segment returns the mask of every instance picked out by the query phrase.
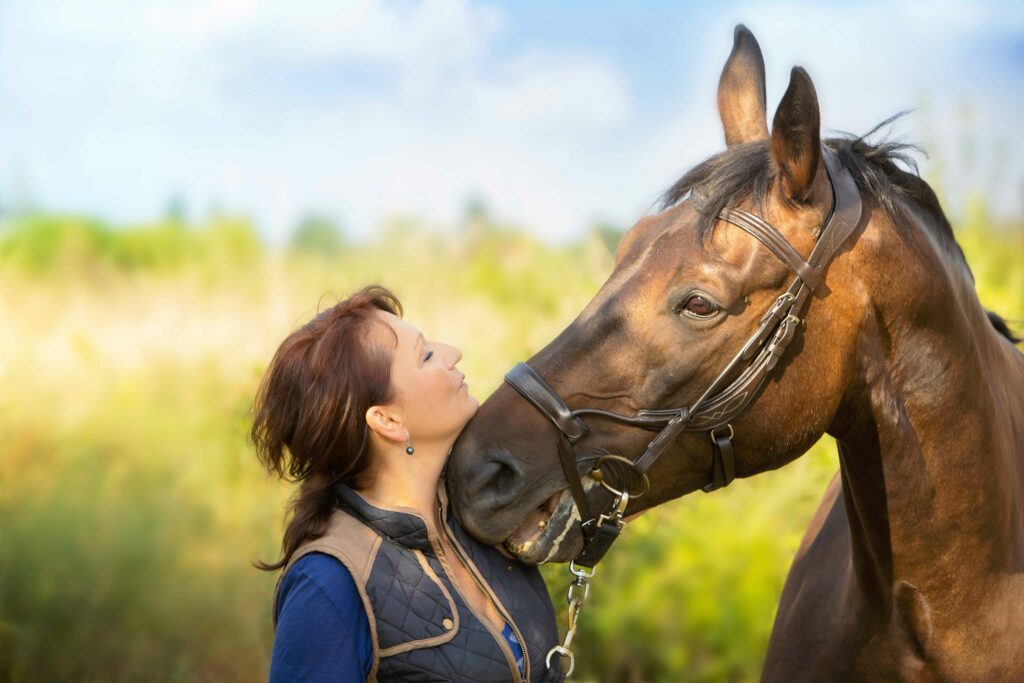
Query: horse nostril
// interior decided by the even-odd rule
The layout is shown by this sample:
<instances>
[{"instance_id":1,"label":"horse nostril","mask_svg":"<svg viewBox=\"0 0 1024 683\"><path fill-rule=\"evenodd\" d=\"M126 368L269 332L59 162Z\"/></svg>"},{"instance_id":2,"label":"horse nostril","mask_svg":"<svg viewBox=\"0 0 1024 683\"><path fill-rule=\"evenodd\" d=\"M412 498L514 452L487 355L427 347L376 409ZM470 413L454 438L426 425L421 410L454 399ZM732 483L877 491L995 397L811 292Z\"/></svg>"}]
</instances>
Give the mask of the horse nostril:
<instances>
[{"instance_id":1,"label":"horse nostril","mask_svg":"<svg viewBox=\"0 0 1024 683\"><path fill-rule=\"evenodd\" d=\"M517 459L503 451L495 451L485 455L477 473L473 476L472 491L475 498L474 505L483 504L492 509L501 509L512 503L518 496L523 486L524 481L522 468Z\"/></svg>"}]
</instances>

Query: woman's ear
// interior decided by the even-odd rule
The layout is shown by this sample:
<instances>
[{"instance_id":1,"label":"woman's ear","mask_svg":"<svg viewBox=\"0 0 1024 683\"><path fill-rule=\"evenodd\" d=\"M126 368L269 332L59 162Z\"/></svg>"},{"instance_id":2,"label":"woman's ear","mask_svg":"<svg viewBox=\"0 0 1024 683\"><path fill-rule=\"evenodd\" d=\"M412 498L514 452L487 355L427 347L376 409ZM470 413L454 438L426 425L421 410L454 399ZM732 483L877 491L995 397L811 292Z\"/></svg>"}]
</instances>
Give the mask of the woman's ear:
<instances>
[{"instance_id":1,"label":"woman's ear","mask_svg":"<svg viewBox=\"0 0 1024 683\"><path fill-rule=\"evenodd\" d=\"M406 440L405 431L399 415L393 410L385 406L370 406L365 415L366 423L373 432L387 440L395 442L402 442Z\"/></svg>"}]
</instances>

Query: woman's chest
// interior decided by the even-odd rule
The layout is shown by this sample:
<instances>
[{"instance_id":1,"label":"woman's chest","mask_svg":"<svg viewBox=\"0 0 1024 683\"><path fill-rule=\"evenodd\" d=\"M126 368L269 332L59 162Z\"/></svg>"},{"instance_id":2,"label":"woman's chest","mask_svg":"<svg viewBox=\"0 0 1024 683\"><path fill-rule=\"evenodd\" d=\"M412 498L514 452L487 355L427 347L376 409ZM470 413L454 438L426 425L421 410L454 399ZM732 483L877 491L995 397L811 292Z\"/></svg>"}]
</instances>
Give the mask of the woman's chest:
<instances>
[{"instance_id":1,"label":"woman's chest","mask_svg":"<svg viewBox=\"0 0 1024 683\"><path fill-rule=\"evenodd\" d=\"M480 619L500 632L504 628L505 620L496 608L493 601L479 581L467 568L456 554L449 550L444 554L449 576L466 604Z\"/></svg>"}]
</instances>

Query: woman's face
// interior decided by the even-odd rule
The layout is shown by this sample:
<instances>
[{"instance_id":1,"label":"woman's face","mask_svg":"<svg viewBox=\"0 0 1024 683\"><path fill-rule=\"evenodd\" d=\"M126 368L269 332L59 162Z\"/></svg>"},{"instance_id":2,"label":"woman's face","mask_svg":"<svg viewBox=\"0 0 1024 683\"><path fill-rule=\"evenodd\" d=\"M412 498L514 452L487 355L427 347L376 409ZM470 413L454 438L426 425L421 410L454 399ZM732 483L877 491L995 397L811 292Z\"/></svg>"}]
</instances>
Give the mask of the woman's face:
<instances>
[{"instance_id":1,"label":"woman's face","mask_svg":"<svg viewBox=\"0 0 1024 683\"><path fill-rule=\"evenodd\" d=\"M462 372L455 367L462 357L461 351L455 347L426 339L418 328L390 313L381 311L376 314L394 331L398 341L392 356L391 378L396 394L394 404L402 414L402 421L414 446L416 442L454 440L479 407L478 401L470 394Z\"/></svg>"}]
</instances>

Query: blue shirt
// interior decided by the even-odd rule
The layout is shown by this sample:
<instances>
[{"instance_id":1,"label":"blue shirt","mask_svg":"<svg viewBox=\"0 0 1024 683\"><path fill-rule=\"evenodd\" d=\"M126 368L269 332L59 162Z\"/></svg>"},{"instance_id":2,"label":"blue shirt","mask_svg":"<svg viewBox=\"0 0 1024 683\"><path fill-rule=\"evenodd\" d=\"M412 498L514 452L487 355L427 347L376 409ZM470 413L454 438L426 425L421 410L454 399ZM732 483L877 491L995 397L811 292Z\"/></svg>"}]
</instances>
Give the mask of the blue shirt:
<instances>
[{"instance_id":1,"label":"blue shirt","mask_svg":"<svg viewBox=\"0 0 1024 683\"><path fill-rule=\"evenodd\" d=\"M334 557L314 552L299 558L284 576L278 595L276 628L269 675L269 683L292 683L296 681L315 683L363 683L372 667L372 641L366 612L351 574L343 564Z\"/></svg>"},{"instance_id":2,"label":"blue shirt","mask_svg":"<svg viewBox=\"0 0 1024 683\"><path fill-rule=\"evenodd\" d=\"M517 667L521 676L525 676L525 665L524 652L510 624L506 622L501 634L510 647L516 662Z\"/></svg>"}]
</instances>

